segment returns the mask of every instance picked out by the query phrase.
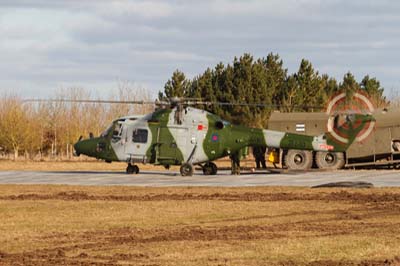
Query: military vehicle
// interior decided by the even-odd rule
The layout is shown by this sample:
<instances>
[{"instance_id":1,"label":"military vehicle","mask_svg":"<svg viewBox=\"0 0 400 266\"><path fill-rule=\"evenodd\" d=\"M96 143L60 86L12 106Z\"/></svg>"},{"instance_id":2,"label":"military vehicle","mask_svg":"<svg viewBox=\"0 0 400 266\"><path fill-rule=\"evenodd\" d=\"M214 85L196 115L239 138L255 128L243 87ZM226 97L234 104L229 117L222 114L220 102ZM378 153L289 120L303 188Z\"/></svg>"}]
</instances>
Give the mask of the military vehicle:
<instances>
[{"instance_id":1,"label":"military vehicle","mask_svg":"<svg viewBox=\"0 0 400 266\"><path fill-rule=\"evenodd\" d=\"M308 151L304 149L292 149L282 148L275 150L271 159L275 163L281 162L282 166L291 169L297 169L306 170L313 167L330 170L346 167L362 167L383 166L400 167L400 109L390 108L373 109L368 100L361 95L355 95L363 101L365 106L376 120L365 124L363 128L359 133L354 142L344 151ZM298 134L313 135L318 135L326 131L330 133L333 139L338 143L346 142L345 135L340 133L331 126L335 123L341 123L340 119L335 121L330 118L332 111L328 106L327 112L309 113L282 113L276 112L272 113L269 121L268 128L272 130L276 130L285 131ZM340 118L339 114L336 118Z\"/></svg>"},{"instance_id":2,"label":"military vehicle","mask_svg":"<svg viewBox=\"0 0 400 266\"><path fill-rule=\"evenodd\" d=\"M203 173L213 175L217 173L217 167L212 161L229 155L233 163L233 173L239 174L241 155L244 149L250 146L265 146L287 150L303 150L308 152L321 151L344 152L353 141L365 124L375 119L367 114L353 114L346 116L346 122L336 128L346 134L347 143L340 143L335 141L331 134L320 134L313 136L287 132L252 128L232 124L216 115L206 111L192 107L188 104L179 103L168 107L161 108L149 114L142 116L128 116L116 119L99 137L93 137L84 140L80 138L74 146L76 155L82 154L104 160L108 162L121 161L129 163L126 169L126 173L139 173L139 168L135 163L147 163L164 166L168 168L172 165L180 165L180 172L182 176L189 176L193 174L195 164L202 167Z\"/></svg>"}]
</instances>

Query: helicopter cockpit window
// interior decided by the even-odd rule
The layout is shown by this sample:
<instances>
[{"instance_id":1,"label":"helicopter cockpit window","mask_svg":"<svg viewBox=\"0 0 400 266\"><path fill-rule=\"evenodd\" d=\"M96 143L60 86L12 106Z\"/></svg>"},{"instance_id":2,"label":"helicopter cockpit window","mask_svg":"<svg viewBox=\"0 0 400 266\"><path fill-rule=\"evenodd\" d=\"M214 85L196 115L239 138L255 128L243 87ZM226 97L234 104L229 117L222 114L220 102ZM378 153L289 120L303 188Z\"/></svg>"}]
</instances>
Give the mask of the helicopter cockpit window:
<instances>
[{"instance_id":1,"label":"helicopter cockpit window","mask_svg":"<svg viewBox=\"0 0 400 266\"><path fill-rule=\"evenodd\" d=\"M115 126L112 137L114 141L115 140L120 140L121 138L123 129L122 124L118 123Z\"/></svg>"},{"instance_id":2,"label":"helicopter cockpit window","mask_svg":"<svg viewBox=\"0 0 400 266\"><path fill-rule=\"evenodd\" d=\"M103 137L107 137L111 131L113 126L113 124L111 124L106 130L102 132L100 136Z\"/></svg>"},{"instance_id":3,"label":"helicopter cockpit window","mask_svg":"<svg viewBox=\"0 0 400 266\"><path fill-rule=\"evenodd\" d=\"M148 138L148 130L146 129L134 129L132 139L133 142L140 143L146 143Z\"/></svg>"}]
</instances>

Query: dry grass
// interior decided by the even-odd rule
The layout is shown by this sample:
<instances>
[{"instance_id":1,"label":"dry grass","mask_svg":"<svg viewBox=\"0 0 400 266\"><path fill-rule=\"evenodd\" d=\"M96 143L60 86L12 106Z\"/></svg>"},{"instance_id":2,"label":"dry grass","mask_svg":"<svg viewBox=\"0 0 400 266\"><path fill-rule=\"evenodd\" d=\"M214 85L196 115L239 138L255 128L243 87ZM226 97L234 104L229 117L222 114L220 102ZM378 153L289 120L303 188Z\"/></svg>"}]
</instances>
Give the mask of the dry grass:
<instances>
[{"instance_id":1,"label":"dry grass","mask_svg":"<svg viewBox=\"0 0 400 266\"><path fill-rule=\"evenodd\" d=\"M92 263L100 265L313 265L390 265L396 265L395 256L400 254L400 189L336 190L275 187L271 188L153 188L118 187L34 186L2 185L0 189L0 264L10 265L19 264L45 265L50 264L83 265Z\"/></svg>"}]
</instances>

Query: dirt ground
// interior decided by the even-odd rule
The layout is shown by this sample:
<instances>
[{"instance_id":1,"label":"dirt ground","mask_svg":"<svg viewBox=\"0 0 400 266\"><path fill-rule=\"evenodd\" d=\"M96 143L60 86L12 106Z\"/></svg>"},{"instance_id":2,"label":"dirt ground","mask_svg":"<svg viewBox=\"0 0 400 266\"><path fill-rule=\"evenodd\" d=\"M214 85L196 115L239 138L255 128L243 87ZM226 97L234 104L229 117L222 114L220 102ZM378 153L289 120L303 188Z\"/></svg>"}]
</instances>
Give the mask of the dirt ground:
<instances>
[{"instance_id":1,"label":"dirt ground","mask_svg":"<svg viewBox=\"0 0 400 266\"><path fill-rule=\"evenodd\" d=\"M319 189L276 187L238 188L193 188L80 187L74 186L42 186L0 185L0 265L290 265L400 265L400 189Z\"/></svg>"}]
</instances>

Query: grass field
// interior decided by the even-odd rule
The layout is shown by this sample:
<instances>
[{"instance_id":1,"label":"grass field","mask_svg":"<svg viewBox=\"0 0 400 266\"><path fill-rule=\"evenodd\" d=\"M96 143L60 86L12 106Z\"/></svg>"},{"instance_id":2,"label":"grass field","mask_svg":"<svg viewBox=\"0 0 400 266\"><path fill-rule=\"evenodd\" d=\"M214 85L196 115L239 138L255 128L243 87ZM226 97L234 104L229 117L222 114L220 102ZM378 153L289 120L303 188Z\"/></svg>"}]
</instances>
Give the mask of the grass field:
<instances>
[{"instance_id":1,"label":"grass field","mask_svg":"<svg viewBox=\"0 0 400 266\"><path fill-rule=\"evenodd\" d=\"M0 185L0 265L400 265L400 217L400 189L318 189L275 187L241 188L156 188L108 187L41 186Z\"/></svg>"}]
</instances>

